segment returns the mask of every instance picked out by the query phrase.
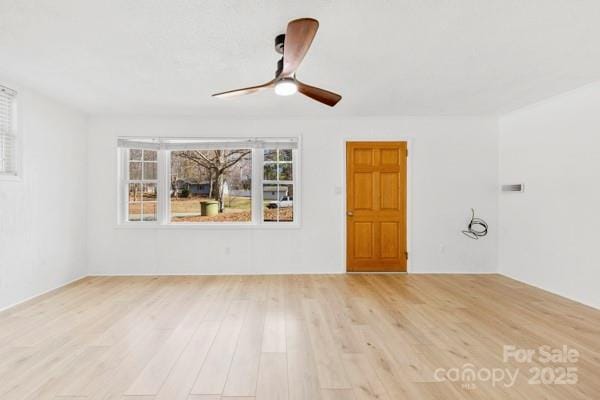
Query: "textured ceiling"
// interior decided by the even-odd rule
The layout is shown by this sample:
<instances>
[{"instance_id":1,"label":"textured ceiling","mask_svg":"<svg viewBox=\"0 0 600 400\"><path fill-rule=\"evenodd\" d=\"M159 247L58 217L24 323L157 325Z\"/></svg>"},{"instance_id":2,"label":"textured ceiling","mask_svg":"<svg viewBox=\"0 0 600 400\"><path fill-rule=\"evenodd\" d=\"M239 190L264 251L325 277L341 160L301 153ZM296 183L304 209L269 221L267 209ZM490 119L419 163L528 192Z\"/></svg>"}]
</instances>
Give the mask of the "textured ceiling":
<instances>
[{"instance_id":1,"label":"textured ceiling","mask_svg":"<svg viewBox=\"0 0 600 400\"><path fill-rule=\"evenodd\" d=\"M600 0L369 0L320 1L180 0L0 0L0 72L91 114L148 114L193 115L212 117L273 116L289 117L367 115L435 115L500 113L600 79ZM278 55L273 50L274 35L283 32L289 19L310 16L320 20L320 29L310 51L297 75L302 81L343 94L343 99L334 110L298 95L286 99L269 92L228 100L211 99L210 93L266 82L273 76Z\"/></svg>"}]
</instances>

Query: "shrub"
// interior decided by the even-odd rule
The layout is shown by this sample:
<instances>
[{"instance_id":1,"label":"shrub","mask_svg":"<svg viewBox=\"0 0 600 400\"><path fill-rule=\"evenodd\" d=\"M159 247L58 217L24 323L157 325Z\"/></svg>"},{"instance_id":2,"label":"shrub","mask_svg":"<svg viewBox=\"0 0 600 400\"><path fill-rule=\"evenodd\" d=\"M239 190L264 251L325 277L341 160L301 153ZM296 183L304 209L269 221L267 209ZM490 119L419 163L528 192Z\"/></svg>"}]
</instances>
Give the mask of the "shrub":
<instances>
[{"instance_id":1,"label":"shrub","mask_svg":"<svg viewBox=\"0 0 600 400\"><path fill-rule=\"evenodd\" d=\"M181 190L179 197L184 198L188 198L190 194L190 191L187 189L185 188Z\"/></svg>"}]
</instances>

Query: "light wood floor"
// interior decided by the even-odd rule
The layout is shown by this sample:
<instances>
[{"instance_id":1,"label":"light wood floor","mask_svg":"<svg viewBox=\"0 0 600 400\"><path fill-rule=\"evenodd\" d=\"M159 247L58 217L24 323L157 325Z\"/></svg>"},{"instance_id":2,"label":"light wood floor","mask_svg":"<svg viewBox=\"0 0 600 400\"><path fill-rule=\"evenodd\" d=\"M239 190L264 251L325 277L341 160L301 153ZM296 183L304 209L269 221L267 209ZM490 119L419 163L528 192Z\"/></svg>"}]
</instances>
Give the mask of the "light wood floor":
<instances>
[{"instance_id":1,"label":"light wood floor","mask_svg":"<svg viewBox=\"0 0 600 400\"><path fill-rule=\"evenodd\" d=\"M600 399L600 312L497 275L340 275L332 276L131 277L90 277L0 314L0 400L49 399L57 400L108 399L130 400L321 399ZM503 344L535 349L542 345L574 347L581 354L576 366L578 379L577 385L528 385L529 367L550 365L503 363ZM433 377L437 368L460 368L469 363L478 368L521 368L515 387L508 388L485 382L439 382Z\"/></svg>"}]
</instances>

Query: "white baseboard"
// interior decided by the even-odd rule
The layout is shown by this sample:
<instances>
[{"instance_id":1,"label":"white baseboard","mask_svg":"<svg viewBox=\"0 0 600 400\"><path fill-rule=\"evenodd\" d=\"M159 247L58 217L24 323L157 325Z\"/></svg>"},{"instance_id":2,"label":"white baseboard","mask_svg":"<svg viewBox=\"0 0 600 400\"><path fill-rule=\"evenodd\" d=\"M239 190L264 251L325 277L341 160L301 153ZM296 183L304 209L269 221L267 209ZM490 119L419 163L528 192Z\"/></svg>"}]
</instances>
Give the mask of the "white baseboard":
<instances>
[{"instance_id":1,"label":"white baseboard","mask_svg":"<svg viewBox=\"0 0 600 400\"><path fill-rule=\"evenodd\" d=\"M585 306L600 310L600 304L596 304L589 302L584 299L576 298L571 295L541 286L539 284L529 281L524 280L501 272L497 274L513 280L533 287L555 295Z\"/></svg>"},{"instance_id":2,"label":"white baseboard","mask_svg":"<svg viewBox=\"0 0 600 400\"><path fill-rule=\"evenodd\" d=\"M84 275L73 279L67 282L54 287L37 294L28 297L15 303L11 304L0 309L0 313L5 311L36 298L54 291L62 288L83 279L89 276L88 275Z\"/></svg>"},{"instance_id":3,"label":"white baseboard","mask_svg":"<svg viewBox=\"0 0 600 400\"><path fill-rule=\"evenodd\" d=\"M154 276L222 276L275 275L337 275L346 274L345 270L335 272L298 272L294 273L290 272L280 273L255 273L251 274L245 273L196 273L192 274L188 273L167 273L129 274L90 274L81 276L52 288L19 301L10 305L0 308L0 313L41 296L57 290L88 277L108 277L112 276L117 277ZM536 285L499 272L413 272L409 274L422 275L453 275L488 275L497 274L554 294L593 308L597 308L596 305L583 303L577 300ZM347 273L350 274L363 274L361 273ZM408 274L406 273L393 273L396 274ZM377 273L368 273L372 275Z\"/></svg>"},{"instance_id":4,"label":"white baseboard","mask_svg":"<svg viewBox=\"0 0 600 400\"><path fill-rule=\"evenodd\" d=\"M324 271L312 272L301 271L299 272L234 272L212 273L196 273L182 272L178 273L174 272L164 273L156 272L158 273L126 273L122 274L92 273L88 274L89 277L117 277L156 276L274 276L279 275L283 276L290 275L339 275L346 274L346 271L338 271L322 272Z\"/></svg>"}]
</instances>

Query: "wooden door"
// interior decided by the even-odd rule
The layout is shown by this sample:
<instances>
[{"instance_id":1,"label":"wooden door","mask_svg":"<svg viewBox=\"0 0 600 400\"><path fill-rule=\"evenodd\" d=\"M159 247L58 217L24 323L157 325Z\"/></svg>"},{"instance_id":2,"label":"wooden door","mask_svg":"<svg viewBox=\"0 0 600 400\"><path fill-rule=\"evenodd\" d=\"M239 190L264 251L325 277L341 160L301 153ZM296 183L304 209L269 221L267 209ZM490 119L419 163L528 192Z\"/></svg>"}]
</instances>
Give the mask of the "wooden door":
<instances>
[{"instance_id":1,"label":"wooden door","mask_svg":"<svg viewBox=\"0 0 600 400\"><path fill-rule=\"evenodd\" d=\"M347 167L347 271L352 272L405 272L408 258L406 243L406 184L407 142L348 142L346 151Z\"/></svg>"}]
</instances>

